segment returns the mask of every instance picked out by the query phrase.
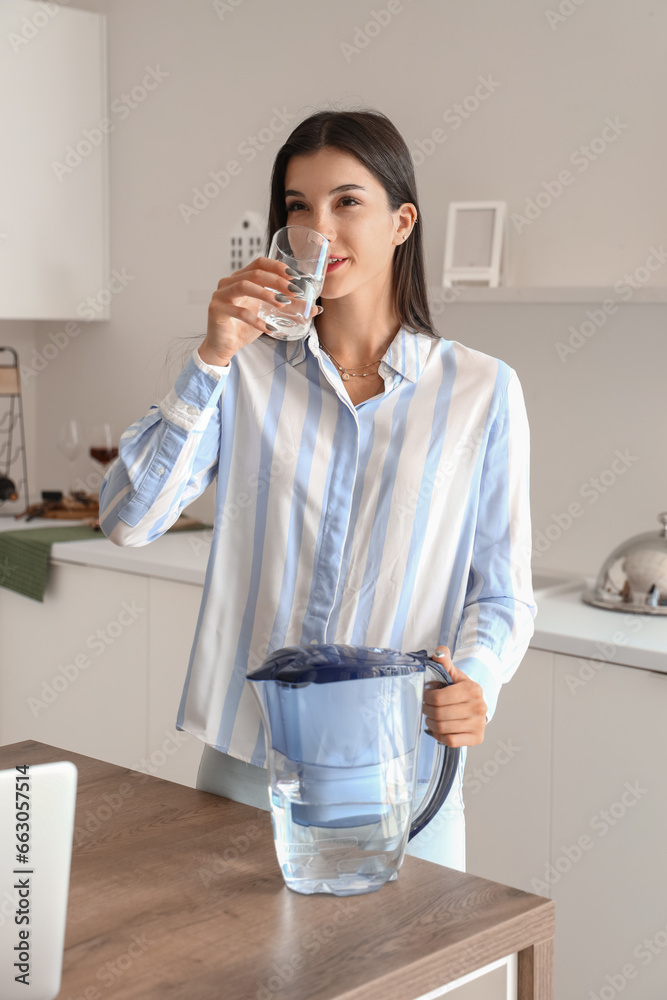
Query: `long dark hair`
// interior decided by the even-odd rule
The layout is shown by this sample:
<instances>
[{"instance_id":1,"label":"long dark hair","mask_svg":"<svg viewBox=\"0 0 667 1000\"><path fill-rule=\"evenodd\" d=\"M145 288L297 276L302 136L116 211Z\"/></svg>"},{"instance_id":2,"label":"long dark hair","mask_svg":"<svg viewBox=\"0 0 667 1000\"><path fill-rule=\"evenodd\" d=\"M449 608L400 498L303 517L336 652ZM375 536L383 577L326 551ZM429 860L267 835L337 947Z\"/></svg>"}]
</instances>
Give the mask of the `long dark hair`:
<instances>
[{"instance_id":1,"label":"long dark hair","mask_svg":"<svg viewBox=\"0 0 667 1000\"><path fill-rule=\"evenodd\" d=\"M438 337L431 320L425 276L423 246L423 216L419 208L413 164L408 147L399 132L386 115L374 108L355 111L320 111L310 116L297 125L277 153L270 182L270 204L266 236L266 254L268 254L273 234L288 223L285 202L285 179L288 163L292 156L310 154L325 148L337 149L356 157L382 185L386 193L389 210L394 213L404 202L413 203L417 209L418 219L407 240L396 247L393 259L393 286L394 308L402 326L409 330L422 332Z\"/></svg>"}]
</instances>

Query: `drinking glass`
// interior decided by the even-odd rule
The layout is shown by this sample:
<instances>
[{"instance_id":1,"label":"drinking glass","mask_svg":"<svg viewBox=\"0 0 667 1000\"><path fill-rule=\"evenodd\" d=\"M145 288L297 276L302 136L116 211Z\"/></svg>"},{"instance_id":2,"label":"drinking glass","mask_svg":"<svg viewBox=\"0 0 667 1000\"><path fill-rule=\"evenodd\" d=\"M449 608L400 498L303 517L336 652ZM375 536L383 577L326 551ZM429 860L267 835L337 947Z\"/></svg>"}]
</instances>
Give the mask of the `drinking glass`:
<instances>
[{"instance_id":1,"label":"drinking glass","mask_svg":"<svg viewBox=\"0 0 667 1000\"><path fill-rule=\"evenodd\" d=\"M278 329L267 334L279 340L292 340L301 338L307 333L316 310L316 301L322 290L327 267L330 245L328 240L318 232L303 226L288 226L275 231L267 257L286 263L292 270L299 272L297 277L287 276L302 289L299 296L283 307L262 301L258 313L259 317Z\"/></svg>"},{"instance_id":2,"label":"drinking glass","mask_svg":"<svg viewBox=\"0 0 667 1000\"><path fill-rule=\"evenodd\" d=\"M89 453L93 460L100 464L105 472L108 464L118 456L118 447L113 445L113 441L111 427L110 423L96 423L91 429Z\"/></svg>"},{"instance_id":3,"label":"drinking glass","mask_svg":"<svg viewBox=\"0 0 667 1000\"><path fill-rule=\"evenodd\" d=\"M73 492L74 488L74 469L76 457L80 454L82 447L81 434L78 422L74 419L68 419L61 424L57 445L59 449L66 457L69 463L69 475L68 492Z\"/></svg>"}]
</instances>

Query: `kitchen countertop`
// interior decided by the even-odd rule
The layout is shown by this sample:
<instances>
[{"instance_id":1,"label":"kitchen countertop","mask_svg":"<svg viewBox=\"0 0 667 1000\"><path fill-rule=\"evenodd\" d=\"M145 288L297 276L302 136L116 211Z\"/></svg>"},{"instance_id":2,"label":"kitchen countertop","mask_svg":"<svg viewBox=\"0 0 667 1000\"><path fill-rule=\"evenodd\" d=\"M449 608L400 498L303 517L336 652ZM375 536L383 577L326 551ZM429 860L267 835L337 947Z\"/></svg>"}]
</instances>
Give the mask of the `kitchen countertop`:
<instances>
[{"instance_id":1,"label":"kitchen countertop","mask_svg":"<svg viewBox=\"0 0 667 1000\"><path fill-rule=\"evenodd\" d=\"M189 531L180 533L166 534L145 546L117 546L104 536L97 540L57 543L52 546L51 555L53 561L81 564L202 586L204 585L207 561L212 538L212 529L205 531Z\"/></svg>"},{"instance_id":2,"label":"kitchen countertop","mask_svg":"<svg viewBox=\"0 0 667 1000\"><path fill-rule=\"evenodd\" d=\"M584 577L583 582L575 583L571 589L535 597L538 607L531 647L588 659L601 660L663 673L667 673L667 616L607 610L586 604L581 599L583 584L591 588L595 582L595 577Z\"/></svg>"},{"instance_id":3,"label":"kitchen countertop","mask_svg":"<svg viewBox=\"0 0 667 1000\"><path fill-rule=\"evenodd\" d=\"M174 998L247 1000L279 994L298 1000L424 1000L431 991L511 954L518 953L518 1000L552 1000L554 901L406 855L397 879L376 892L356 896L300 895L286 888L275 855L269 813L208 793L34 741L0 747L0 768L70 759L79 771L61 992L58 997L102 997L95 984L104 982L104 997L144 1000ZM129 965L119 961L134 939L146 945ZM109 968L116 975L99 978Z\"/></svg>"},{"instance_id":4,"label":"kitchen countertop","mask_svg":"<svg viewBox=\"0 0 667 1000\"><path fill-rule=\"evenodd\" d=\"M571 578L559 571L552 571L561 582L542 590L535 588L535 599L538 607L531 647L578 657L600 660L667 673L667 616L610 611L585 604L579 597L584 584L593 585L594 578L573 574ZM84 565L154 577L203 587L213 529L163 535L146 546L134 547L117 546L105 537L95 540L55 543L51 550L52 562ZM28 523L5 518L0 520L0 530L48 526L53 526L53 520L37 519ZM540 567L534 570L535 578L549 576L550 571Z\"/></svg>"},{"instance_id":5,"label":"kitchen countertop","mask_svg":"<svg viewBox=\"0 0 667 1000\"><path fill-rule=\"evenodd\" d=\"M101 533L99 539L53 543L51 550L51 562L56 563L70 563L132 573L203 586L212 534L210 530L167 533L145 546L117 546ZM0 530L14 530L58 526L59 522L54 519L37 518L29 522L2 517L0 521ZM67 526L81 525L86 521L67 520Z\"/></svg>"}]
</instances>

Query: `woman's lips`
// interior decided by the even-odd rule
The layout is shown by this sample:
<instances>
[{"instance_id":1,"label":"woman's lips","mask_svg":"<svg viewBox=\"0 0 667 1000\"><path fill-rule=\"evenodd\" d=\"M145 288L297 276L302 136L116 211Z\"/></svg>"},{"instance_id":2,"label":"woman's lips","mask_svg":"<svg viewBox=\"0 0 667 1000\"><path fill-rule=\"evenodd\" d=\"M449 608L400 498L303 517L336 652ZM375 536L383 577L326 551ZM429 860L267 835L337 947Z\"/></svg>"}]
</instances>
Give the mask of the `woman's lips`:
<instances>
[{"instance_id":1,"label":"woman's lips","mask_svg":"<svg viewBox=\"0 0 667 1000\"><path fill-rule=\"evenodd\" d=\"M329 263L326 270L327 274L332 272L340 268L346 262L347 258L343 258L333 263Z\"/></svg>"}]
</instances>

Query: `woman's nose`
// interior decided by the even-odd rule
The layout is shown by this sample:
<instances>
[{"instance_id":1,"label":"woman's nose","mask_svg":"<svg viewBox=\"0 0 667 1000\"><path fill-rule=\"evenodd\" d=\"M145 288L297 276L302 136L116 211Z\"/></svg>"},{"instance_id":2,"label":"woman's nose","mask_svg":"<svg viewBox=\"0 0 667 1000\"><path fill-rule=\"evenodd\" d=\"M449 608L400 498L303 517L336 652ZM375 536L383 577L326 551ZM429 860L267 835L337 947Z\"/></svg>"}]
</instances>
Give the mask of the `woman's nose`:
<instances>
[{"instance_id":1,"label":"woman's nose","mask_svg":"<svg viewBox=\"0 0 667 1000\"><path fill-rule=\"evenodd\" d=\"M331 224L325 217L314 215L311 222L313 228L327 239L331 245L334 245L336 238L335 228Z\"/></svg>"}]
</instances>

